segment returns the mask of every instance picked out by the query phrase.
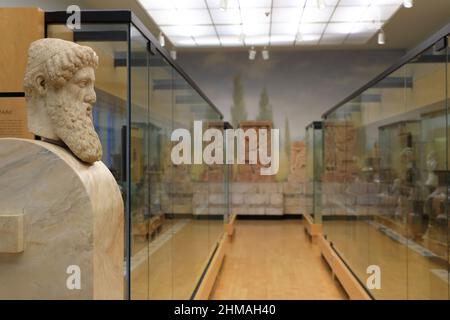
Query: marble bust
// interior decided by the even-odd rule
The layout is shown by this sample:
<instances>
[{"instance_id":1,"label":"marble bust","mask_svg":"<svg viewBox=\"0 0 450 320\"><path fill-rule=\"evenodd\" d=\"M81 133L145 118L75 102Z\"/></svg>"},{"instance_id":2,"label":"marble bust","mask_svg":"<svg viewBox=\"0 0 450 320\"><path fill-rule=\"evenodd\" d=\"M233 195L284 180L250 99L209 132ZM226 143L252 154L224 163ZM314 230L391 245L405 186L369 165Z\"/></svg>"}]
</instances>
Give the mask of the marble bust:
<instances>
[{"instance_id":1,"label":"marble bust","mask_svg":"<svg viewBox=\"0 0 450 320\"><path fill-rule=\"evenodd\" d=\"M92 109L96 99L94 88L95 69L98 65L98 57L91 48L67 41L49 38L35 41L30 45L24 83L24 88L27 106L29 131L43 139L37 140L0 137L0 299L122 299L124 295L123 263L124 257L124 207L121 193L114 177L102 161L102 146L93 126Z\"/></svg>"},{"instance_id":2,"label":"marble bust","mask_svg":"<svg viewBox=\"0 0 450 320\"><path fill-rule=\"evenodd\" d=\"M93 125L92 114L92 109L96 99L94 88L95 77L94 70L98 65L98 58L95 52L89 47L79 45L75 43L59 39L45 38L33 42L30 46L24 80L24 88L27 106L29 131L45 140L53 142L61 142L67 146L77 158L88 163L92 163L101 159L102 155L102 147Z\"/></svg>"}]
</instances>

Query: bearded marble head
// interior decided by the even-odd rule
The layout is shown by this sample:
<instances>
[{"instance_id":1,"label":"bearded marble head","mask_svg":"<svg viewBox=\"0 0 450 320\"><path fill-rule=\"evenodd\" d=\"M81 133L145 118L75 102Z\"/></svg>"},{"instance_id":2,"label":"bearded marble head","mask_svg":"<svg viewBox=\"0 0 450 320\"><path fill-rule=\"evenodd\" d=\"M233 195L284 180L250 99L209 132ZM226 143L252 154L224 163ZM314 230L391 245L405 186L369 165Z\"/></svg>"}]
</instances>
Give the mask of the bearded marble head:
<instances>
[{"instance_id":1,"label":"bearded marble head","mask_svg":"<svg viewBox=\"0 0 450 320\"><path fill-rule=\"evenodd\" d=\"M92 110L97 97L94 90L95 75L94 71L98 64L98 55L89 47L79 45L75 43L59 39L46 38L35 41L30 46L28 53L28 59L24 81L24 88L28 112L28 127L30 132L45 139L62 142L81 160L88 163L92 163L101 159L102 155L102 149L100 141L93 125Z\"/></svg>"}]
</instances>

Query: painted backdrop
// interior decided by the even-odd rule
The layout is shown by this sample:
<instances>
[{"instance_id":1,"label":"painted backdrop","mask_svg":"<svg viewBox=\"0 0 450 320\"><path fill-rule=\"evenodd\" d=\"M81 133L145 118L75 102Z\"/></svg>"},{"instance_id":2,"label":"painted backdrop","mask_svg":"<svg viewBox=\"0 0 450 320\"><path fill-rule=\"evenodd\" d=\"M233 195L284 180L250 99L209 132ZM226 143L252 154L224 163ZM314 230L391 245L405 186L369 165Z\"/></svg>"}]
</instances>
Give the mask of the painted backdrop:
<instances>
[{"instance_id":1,"label":"painted backdrop","mask_svg":"<svg viewBox=\"0 0 450 320\"><path fill-rule=\"evenodd\" d=\"M225 118L236 127L240 120L272 120L275 128L280 129L280 169L276 177L276 181L304 181L306 163L304 138L306 126L313 121L321 120L321 115L391 65L402 55L403 51L366 50L362 51L291 51L271 51L269 60L263 60L259 51L255 60L249 60L245 51L235 52L228 51L216 52L182 52L178 54L179 63L223 113ZM234 173L234 179L239 181L241 174Z\"/></svg>"},{"instance_id":2,"label":"painted backdrop","mask_svg":"<svg viewBox=\"0 0 450 320\"><path fill-rule=\"evenodd\" d=\"M264 101L266 97L272 112L275 127L279 128L283 140L286 120L288 118L291 140L303 139L305 126L315 120L320 120L323 113L374 77L392 64L402 55L404 51L394 50L349 51L342 51L280 51L270 52L270 60L263 60L259 51L255 60L249 61L247 52L178 52L178 61L190 76L197 82L200 87L222 112L227 120L231 122L232 118L231 110L236 98L235 82L240 80L242 92L242 101L249 120L258 119L260 100ZM267 96L262 92L266 89Z\"/></svg>"}]
</instances>

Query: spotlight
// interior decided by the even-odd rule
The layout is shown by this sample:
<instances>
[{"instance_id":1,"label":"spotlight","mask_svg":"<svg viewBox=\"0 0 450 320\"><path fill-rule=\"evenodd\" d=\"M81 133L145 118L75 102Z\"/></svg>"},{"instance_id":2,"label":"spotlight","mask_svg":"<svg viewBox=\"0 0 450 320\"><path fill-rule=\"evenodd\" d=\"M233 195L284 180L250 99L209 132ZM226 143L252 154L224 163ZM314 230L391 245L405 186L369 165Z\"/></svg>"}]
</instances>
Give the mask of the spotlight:
<instances>
[{"instance_id":1,"label":"spotlight","mask_svg":"<svg viewBox=\"0 0 450 320\"><path fill-rule=\"evenodd\" d=\"M162 32L160 32L159 35L159 42L162 47L166 46L165 45L165 38Z\"/></svg>"},{"instance_id":2,"label":"spotlight","mask_svg":"<svg viewBox=\"0 0 450 320\"><path fill-rule=\"evenodd\" d=\"M325 2L325 0L317 0L317 7L320 9L324 9L326 5Z\"/></svg>"},{"instance_id":3,"label":"spotlight","mask_svg":"<svg viewBox=\"0 0 450 320\"><path fill-rule=\"evenodd\" d=\"M380 45L384 45L386 40L385 34L383 29L380 29L379 33L378 34L378 44Z\"/></svg>"},{"instance_id":4,"label":"spotlight","mask_svg":"<svg viewBox=\"0 0 450 320\"><path fill-rule=\"evenodd\" d=\"M256 52L257 53L254 47L253 48L253 45L249 51L249 60L254 60L256 56Z\"/></svg>"},{"instance_id":5,"label":"spotlight","mask_svg":"<svg viewBox=\"0 0 450 320\"><path fill-rule=\"evenodd\" d=\"M268 60L269 58L269 52L265 46L264 48L261 53L262 53L262 56L263 60Z\"/></svg>"},{"instance_id":6,"label":"spotlight","mask_svg":"<svg viewBox=\"0 0 450 320\"><path fill-rule=\"evenodd\" d=\"M403 0L403 6L406 8L412 8L413 6L413 0Z\"/></svg>"},{"instance_id":7,"label":"spotlight","mask_svg":"<svg viewBox=\"0 0 450 320\"><path fill-rule=\"evenodd\" d=\"M171 58L174 60L178 59L177 58L177 54L176 50L171 50L170 53Z\"/></svg>"},{"instance_id":8,"label":"spotlight","mask_svg":"<svg viewBox=\"0 0 450 320\"><path fill-rule=\"evenodd\" d=\"M228 7L228 0L220 0L220 10L222 11L226 11Z\"/></svg>"}]
</instances>

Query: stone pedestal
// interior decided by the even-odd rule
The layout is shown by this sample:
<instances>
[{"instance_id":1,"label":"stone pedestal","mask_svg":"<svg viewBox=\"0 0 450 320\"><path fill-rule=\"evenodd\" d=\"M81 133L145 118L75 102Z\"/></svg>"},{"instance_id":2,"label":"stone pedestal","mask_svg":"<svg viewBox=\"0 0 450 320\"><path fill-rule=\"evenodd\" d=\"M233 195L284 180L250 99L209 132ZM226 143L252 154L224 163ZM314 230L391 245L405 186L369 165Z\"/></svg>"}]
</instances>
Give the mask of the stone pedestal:
<instances>
[{"instance_id":1,"label":"stone pedestal","mask_svg":"<svg viewBox=\"0 0 450 320\"><path fill-rule=\"evenodd\" d=\"M104 164L98 161L91 165L84 164L65 149L45 142L19 139L0 139L0 241L5 245L0 246L0 299L123 299L124 215L122 198L116 182ZM81 286L77 289L77 277Z\"/></svg>"}]
</instances>

